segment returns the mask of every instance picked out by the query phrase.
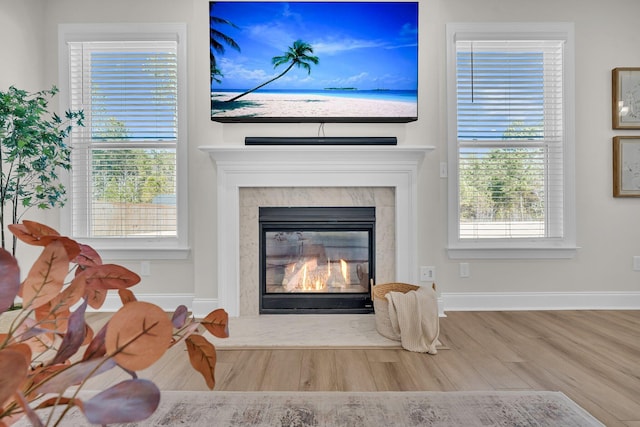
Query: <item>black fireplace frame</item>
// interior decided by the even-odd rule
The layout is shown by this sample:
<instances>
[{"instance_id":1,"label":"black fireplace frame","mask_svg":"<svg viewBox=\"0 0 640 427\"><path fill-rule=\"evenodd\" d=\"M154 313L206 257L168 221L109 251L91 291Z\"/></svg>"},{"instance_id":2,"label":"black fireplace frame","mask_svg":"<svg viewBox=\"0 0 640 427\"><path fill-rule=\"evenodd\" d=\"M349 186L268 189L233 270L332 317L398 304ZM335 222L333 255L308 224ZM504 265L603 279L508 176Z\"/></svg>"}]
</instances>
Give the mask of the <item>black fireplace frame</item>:
<instances>
[{"instance_id":1,"label":"black fireplace frame","mask_svg":"<svg viewBox=\"0 0 640 427\"><path fill-rule=\"evenodd\" d=\"M371 284L375 276L375 207L259 207L259 285L260 291L259 314L298 314L310 313L323 314L327 313L342 314L357 314L374 312L371 296ZM297 230L320 231L325 230L344 230L367 231L369 238L369 271L368 292L363 293L267 293L266 288L266 264L265 260L266 244L266 232L275 231L293 231Z\"/></svg>"}]
</instances>

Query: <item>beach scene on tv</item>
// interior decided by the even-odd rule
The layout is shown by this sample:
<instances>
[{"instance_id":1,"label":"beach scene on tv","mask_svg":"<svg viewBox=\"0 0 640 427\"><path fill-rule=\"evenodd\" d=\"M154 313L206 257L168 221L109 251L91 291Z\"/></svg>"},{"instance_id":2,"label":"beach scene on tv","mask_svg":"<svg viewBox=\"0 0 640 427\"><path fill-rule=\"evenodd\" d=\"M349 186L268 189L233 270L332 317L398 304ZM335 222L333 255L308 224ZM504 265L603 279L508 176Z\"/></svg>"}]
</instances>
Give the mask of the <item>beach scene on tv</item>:
<instances>
[{"instance_id":1,"label":"beach scene on tv","mask_svg":"<svg viewBox=\"0 0 640 427\"><path fill-rule=\"evenodd\" d=\"M417 118L418 60L418 4L414 2L266 2L223 1L210 3L210 46L211 118L215 121L261 121L265 120L316 121L321 122L326 119L374 121L411 121Z\"/></svg>"}]
</instances>

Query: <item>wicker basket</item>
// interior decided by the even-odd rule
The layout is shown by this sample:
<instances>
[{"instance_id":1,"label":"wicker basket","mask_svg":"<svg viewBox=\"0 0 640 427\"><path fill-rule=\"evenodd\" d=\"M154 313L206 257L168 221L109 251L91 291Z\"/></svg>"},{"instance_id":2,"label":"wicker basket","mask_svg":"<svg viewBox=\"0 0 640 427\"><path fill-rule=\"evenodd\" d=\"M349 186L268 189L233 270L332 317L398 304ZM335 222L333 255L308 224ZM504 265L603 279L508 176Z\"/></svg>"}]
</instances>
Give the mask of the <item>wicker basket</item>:
<instances>
[{"instance_id":1,"label":"wicker basket","mask_svg":"<svg viewBox=\"0 0 640 427\"><path fill-rule=\"evenodd\" d=\"M405 293L419 289L419 286L403 283L388 283L384 284L376 285L372 287L372 296L375 315L376 329L382 336L396 341L400 341L400 336L394 332L389 315L389 303L385 296L387 293L392 291Z\"/></svg>"}]
</instances>

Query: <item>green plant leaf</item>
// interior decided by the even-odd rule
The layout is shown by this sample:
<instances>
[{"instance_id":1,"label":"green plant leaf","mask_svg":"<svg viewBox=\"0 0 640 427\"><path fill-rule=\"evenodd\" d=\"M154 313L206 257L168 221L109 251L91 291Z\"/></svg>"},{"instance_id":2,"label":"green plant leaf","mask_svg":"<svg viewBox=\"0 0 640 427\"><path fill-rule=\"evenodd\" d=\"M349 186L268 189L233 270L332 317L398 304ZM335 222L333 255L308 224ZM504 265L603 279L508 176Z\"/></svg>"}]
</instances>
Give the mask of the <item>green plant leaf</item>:
<instances>
[{"instance_id":1,"label":"green plant leaf","mask_svg":"<svg viewBox=\"0 0 640 427\"><path fill-rule=\"evenodd\" d=\"M160 391L156 385L149 380L139 379L134 379L121 382L83 402L78 402L79 407L91 424L109 424L138 422L147 419L158 407L161 395Z\"/></svg>"},{"instance_id":2,"label":"green plant leaf","mask_svg":"<svg viewBox=\"0 0 640 427\"><path fill-rule=\"evenodd\" d=\"M13 215L0 216L0 227L17 222L19 217L16 208L20 206L26 209L33 207L45 209L64 205L66 192L64 185L60 184L57 178L57 168L67 169L71 167L70 150L65 141L75 126L83 126L84 114L80 111L66 111L64 121L54 112L48 112L48 100L57 94L57 90L47 90L31 93L11 86L7 91L0 91L0 139L2 163L2 173L0 177L0 204L9 208Z\"/></svg>"}]
</instances>

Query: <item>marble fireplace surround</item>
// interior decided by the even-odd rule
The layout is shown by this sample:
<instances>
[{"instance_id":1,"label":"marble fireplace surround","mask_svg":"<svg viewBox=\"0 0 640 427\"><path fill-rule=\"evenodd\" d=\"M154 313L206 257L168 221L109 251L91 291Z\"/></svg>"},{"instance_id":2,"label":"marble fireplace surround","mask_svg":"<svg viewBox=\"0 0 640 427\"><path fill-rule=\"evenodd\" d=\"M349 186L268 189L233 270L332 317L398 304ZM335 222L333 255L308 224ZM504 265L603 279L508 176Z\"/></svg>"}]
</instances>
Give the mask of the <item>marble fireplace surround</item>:
<instances>
[{"instance_id":1,"label":"marble fireplace surround","mask_svg":"<svg viewBox=\"0 0 640 427\"><path fill-rule=\"evenodd\" d=\"M330 207L341 206L356 207L371 206L375 207L375 274L374 279L376 283L383 283L395 280L396 275L395 260L395 196L393 187L278 187L240 188L240 264L239 268L240 288L240 297L239 317L259 315L260 296L259 267L259 207L302 207L319 206Z\"/></svg>"},{"instance_id":2,"label":"marble fireplace surround","mask_svg":"<svg viewBox=\"0 0 640 427\"><path fill-rule=\"evenodd\" d=\"M240 264L241 248L240 212L241 188L295 187L334 188L357 187L391 187L395 195L395 280L416 283L418 274L417 251L417 224L418 170L426 153L434 149L429 146L241 146L201 146L200 150L208 153L213 161L217 171L217 266L218 302L233 318L241 315Z\"/></svg>"}]
</instances>

